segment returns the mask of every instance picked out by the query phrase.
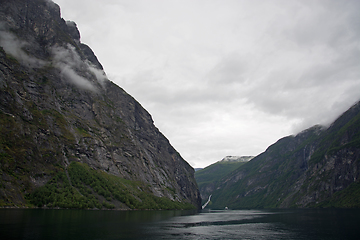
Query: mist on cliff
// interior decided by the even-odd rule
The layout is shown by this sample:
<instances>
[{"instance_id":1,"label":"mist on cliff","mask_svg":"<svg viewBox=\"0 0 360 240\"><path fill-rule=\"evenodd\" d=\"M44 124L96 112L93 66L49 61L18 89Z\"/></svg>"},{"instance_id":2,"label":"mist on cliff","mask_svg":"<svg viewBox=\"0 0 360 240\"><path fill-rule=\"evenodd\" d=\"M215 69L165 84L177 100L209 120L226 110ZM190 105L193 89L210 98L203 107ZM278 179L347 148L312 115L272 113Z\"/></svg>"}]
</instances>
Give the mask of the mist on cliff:
<instances>
[{"instance_id":1,"label":"mist on cliff","mask_svg":"<svg viewBox=\"0 0 360 240\"><path fill-rule=\"evenodd\" d=\"M68 80L79 87L85 89L95 91L95 87L94 84L84 77L77 73L77 71L84 73L84 70L88 67L80 57L77 53L75 49L72 45L68 44L66 48L64 47L53 47L52 50L53 57L52 60L53 64L61 71L61 76Z\"/></svg>"},{"instance_id":2,"label":"mist on cliff","mask_svg":"<svg viewBox=\"0 0 360 240\"><path fill-rule=\"evenodd\" d=\"M305 1L291 0L225 1L171 1L157 0L151 1L141 0L137 1L53 0L61 6L62 18L75 21L81 33L81 37L93 50L104 67L110 79L134 97L151 113L157 126L186 160L196 167L208 165L228 155L254 155L260 153L280 138L303 130L316 124L328 124L360 99L360 50L359 45L360 1L354 0Z\"/></svg>"},{"instance_id":3,"label":"mist on cliff","mask_svg":"<svg viewBox=\"0 0 360 240\"><path fill-rule=\"evenodd\" d=\"M77 52L76 53L75 47L69 44L64 47L51 47L52 57L51 62L45 61L29 55L25 50L32 47L36 43L32 43L22 40L17 37L7 29L6 24L0 22L0 45L6 53L13 57L23 65L32 68L41 68L47 65L52 65L59 69L61 73L61 77L73 84L85 90L97 91L95 84L88 79L94 77L102 87L107 78L104 71L95 67L93 64L86 60L82 60ZM81 76L80 73L87 74L91 73L93 76Z\"/></svg>"},{"instance_id":4,"label":"mist on cliff","mask_svg":"<svg viewBox=\"0 0 360 240\"><path fill-rule=\"evenodd\" d=\"M47 63L44 61L30 56L23 50L31 47L31 43L26 42L19 39L13 34L9 32L5 24L1 22L0 23L0 45L4 50L7 54L9 54L20 62L28 67L37 68L41 68Z\"/></svg>"}]
</instances>

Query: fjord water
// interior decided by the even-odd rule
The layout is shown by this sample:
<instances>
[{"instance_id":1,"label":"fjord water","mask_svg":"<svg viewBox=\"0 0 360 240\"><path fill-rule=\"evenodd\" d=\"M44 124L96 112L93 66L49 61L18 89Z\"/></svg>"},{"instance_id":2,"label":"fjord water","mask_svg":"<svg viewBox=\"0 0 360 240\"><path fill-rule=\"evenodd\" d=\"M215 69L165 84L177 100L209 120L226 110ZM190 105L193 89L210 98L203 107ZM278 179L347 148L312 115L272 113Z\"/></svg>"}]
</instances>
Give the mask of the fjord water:
<instances>
[{"instance_id":1,"label":"fjord water","mask_svg":"<svg viewBox=\"0 0 360 240\"><path fill-rule=\"evenodd\" d=\"M73 210L8 209L0 209L0 239L8 240L15 239L85 239L89 240L94 239L184 239L308 239L359 239L360 229L360 210L328 209L294 210L245 210L211 211L198 213L189 211L107 211Z\"/></svg>"}]
</instances>

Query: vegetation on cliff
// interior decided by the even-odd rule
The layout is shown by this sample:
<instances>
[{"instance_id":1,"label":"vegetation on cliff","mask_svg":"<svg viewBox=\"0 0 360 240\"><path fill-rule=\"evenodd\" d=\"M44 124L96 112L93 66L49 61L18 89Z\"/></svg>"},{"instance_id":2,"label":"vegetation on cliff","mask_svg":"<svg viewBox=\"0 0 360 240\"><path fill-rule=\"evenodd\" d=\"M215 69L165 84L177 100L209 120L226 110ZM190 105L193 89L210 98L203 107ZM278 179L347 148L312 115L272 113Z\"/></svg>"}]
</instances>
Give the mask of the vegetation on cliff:
<instances>
[{"instance_id":1,"label":"vegetation on cliff","mask_svg":"<svg viewBox=\"0 0 360 240\"><path fill-rule=\"evenodd\" d=\"M202 204L203 204L207 201L209 196L214 190L215 189L213 189L217 182L227 175L229 174L240 166L244 164L245 164L245 162L233 161L219 161L205 168L195 172L195 178L197 182L201 194L202 200Z\"/></svg>"},{"instance_id":2,"label":"vegetation on cliff","mask_svg":"<svg viewBox=\"0 0 360 240\"><path fill-rule=\"evenodd\" d=\"M75 162L72 162L66 169L62 169L49 181L43 186L30 193L26 197L32 205L39 207L47 207L52 208L56 207L65 208L94 209L93 208L101 209L103 208L112 209L116 208L121 209L192 209L196 208L192 204L173 201L165 197L156 197L151 192L150 187L139 181L131 181L123 179L113 175L108 174L100 170L91 169L87 164Z\"/></svg>"},{"instance_id":3,"label":"vegetation on cliff","mask_svg":"<svg viewBox=\"0 0 360 240\"><path fill-rule=\"evenodd\" d=\"M61 207L134 209L185 208L190 204L197 208L200 208L200 196L194 177L194 170L171 145L168 140L155 126L151 116L134 98L108 79L92 50L80 41L80 34L74 22L66 22L60 15L60 7L51 1L45 0L24 1L20 0L6 1L0 0L0 171L0 206L34 206ZM89 179L80 178L87 170ZM117 192L109 186L119 187ZM105 187L105 182L111 185Z\"/></svg>"},{"instance_id":4,"label":"vegetation on cliff","mask_svg":"<svg viewBox=\"0 0 360 240\"><path fill-rule=\"evenodd\" d=\"M272 145L264 152L217 181L209 189L201 188L201 195L212 194L212 208L222 209L226 206L233 209L250 208L293 208L316 207L340 207L345 208L360 207L359 195L360 159L360 102L358 102L327 128L319 126L315 126L296 135L282 138Z\"/></svg>"}]
</instances>

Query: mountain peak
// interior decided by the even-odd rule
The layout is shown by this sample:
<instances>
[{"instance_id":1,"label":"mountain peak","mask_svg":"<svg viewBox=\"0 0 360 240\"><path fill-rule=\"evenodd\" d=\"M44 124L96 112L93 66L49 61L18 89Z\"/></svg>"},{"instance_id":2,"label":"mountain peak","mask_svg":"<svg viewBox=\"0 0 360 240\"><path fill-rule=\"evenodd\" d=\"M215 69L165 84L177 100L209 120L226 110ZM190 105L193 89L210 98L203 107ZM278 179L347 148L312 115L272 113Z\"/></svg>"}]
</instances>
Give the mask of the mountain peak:
<instances>
[{"instance_id":1,"label":"mountain peak","mask_svg":"<svg viewBox=\"0 0 360 240\"><path fill-rule=\"evenodd\" d=\"M253 156L227 156L223 158L220 162L247 162L254 158Z\"/></svg>"},{"instance_id":2,"label":"mountain peak","mask_svg":"<svg viewBox=\"0 0 360 240\"><path fill-rule=\"evenodd\" d=\"M212 180L208 175L213 176L218 170L199 176L206 180L200 189L201 195L206 196L212 194L212 208L222 209L226 206L233 208L268 208L323 207L358 208L360 181L359 173L360 165L360 103L358 102L340 116L327 128L317 125L307 129L294 136L283 137L270 146L262 153L248 163L243 164L220 179Z\"/></svg>"},{"instance_id":3,"label":"mountain peak","mask_svg":"<svg viewBox=\"0 0 360 240\"><path fill-rule=\"evenodd\" d=\"M0 180L0 206L24 206L31 203L37 206L58 207L94 208L141 209L180 208L191 205L200 208L200 197L194 177L194 170L170 144L167 138L155 127L151 115L131 96L107 78L103 69L90 47L80 42L80 33L75 23L61 19L59 6L49 0L36 0L28 1L18 0L6 1L0 0L0 156L1 160L0 169L2 176ZM73 198L65 198L53 189L57 188Z\"/></svg>"}]
</instances>

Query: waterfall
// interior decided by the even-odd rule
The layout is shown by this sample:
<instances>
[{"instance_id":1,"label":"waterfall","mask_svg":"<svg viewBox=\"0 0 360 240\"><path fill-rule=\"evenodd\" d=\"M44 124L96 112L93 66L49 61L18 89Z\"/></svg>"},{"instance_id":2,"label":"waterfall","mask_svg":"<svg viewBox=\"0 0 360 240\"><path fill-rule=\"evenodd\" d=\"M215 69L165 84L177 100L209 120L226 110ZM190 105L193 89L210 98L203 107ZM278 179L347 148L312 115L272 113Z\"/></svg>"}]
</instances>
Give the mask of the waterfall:
<instances>
[{"instance_id":1,"label":"waterfall","mask_svg":"<svg viewBox=\"0 0 360 240\"><path fill-rule=\"evenodd\" d=\"M212 194L211 194L208 199L208 201L202 206L202 210L203 209L207 206L211 199Z\"/></svg>"}]
</instances>

